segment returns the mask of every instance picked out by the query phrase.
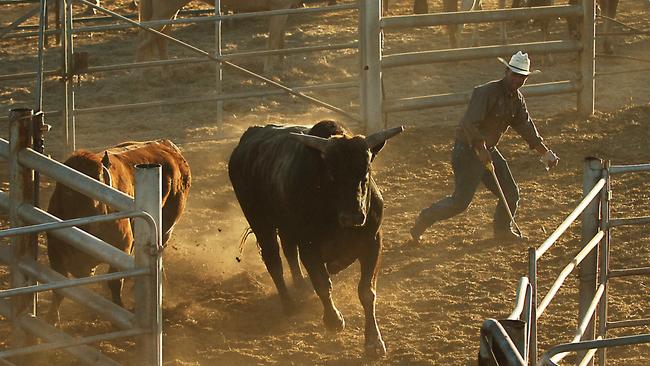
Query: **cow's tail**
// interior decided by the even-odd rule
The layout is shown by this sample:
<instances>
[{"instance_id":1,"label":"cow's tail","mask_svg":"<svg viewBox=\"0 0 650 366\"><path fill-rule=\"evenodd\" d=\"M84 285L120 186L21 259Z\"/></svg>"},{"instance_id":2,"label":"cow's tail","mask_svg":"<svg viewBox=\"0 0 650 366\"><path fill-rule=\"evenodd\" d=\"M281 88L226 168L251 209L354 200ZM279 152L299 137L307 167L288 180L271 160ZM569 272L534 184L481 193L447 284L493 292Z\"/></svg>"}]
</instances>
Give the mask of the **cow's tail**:
<instances>
[{"instance_id":1,"label":"cow's tail","mask_svg":"<svg viewBox=\"0 0 650 366\"><path fill-rule=\"evenodd\" d=\"M237 262L241 262L242 258L243 250L245 243L250 235L254 233L250 227L246 227L240 238L239 249L239 254L236 258Z\"/></svg>"}]
</instances>

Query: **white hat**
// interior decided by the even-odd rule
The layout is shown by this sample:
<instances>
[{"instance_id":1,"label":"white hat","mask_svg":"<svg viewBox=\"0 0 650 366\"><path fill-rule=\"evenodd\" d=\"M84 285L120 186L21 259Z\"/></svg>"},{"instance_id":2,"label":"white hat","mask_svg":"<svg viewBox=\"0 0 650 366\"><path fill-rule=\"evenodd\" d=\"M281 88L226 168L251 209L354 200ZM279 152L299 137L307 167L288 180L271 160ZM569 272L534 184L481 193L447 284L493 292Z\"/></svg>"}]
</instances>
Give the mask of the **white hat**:
<instances>
[{"instance_id":1,"label":"white hat","mask_svg":"<svg viewBox=\"0 0 650 366\"><path fill-rule=\"evenodd\" d=\"M536 70L530 71L530 65L531 63L527 53L523 53L519 51L512 56L509 62L506 62L502 57L497 57L498 60L504 64L513 72L518 74L527 76L533 74L541 72L540 70Z\"/></svg>"}]
</instances>

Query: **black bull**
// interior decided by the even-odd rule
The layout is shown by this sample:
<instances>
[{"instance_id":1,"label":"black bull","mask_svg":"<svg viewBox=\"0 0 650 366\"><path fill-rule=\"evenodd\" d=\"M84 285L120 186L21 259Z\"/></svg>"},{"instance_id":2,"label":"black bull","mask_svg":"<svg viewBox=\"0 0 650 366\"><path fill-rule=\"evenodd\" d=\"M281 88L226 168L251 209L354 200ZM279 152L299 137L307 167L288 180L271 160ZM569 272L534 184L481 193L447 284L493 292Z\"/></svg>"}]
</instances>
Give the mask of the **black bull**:
<instances>
[{"instance_id":1,"label":"black bull","mask_svg":"<svg viewBox=\"0 0 650 366\"><path fill-rule=\"evenodd\" d=\"M375 287L382 242L381 226L383 211L383 199L371 175L371 162L388 139L402 132L402 127L382 131L368 136L351 136L345 128L333 121L321 121L313 127L268 125L264 127L251 127L242 136L229 161L229 174L236 196L261 249L262 257L277 289L285 312L292 313L296 309L285 284L277 236L281 238L282 248L296 287L303 289L305 285L298 261L298 255L307 271L315 291L324 306L323 322L329 331L341 331L345 325L343 317L333 302L330 274L339 272L358 259L360 263L360 278L358 286L358 295L365 313L365 350L368 355L384 355L386 351L375 317Z\"/></svg>"}]
</instances>

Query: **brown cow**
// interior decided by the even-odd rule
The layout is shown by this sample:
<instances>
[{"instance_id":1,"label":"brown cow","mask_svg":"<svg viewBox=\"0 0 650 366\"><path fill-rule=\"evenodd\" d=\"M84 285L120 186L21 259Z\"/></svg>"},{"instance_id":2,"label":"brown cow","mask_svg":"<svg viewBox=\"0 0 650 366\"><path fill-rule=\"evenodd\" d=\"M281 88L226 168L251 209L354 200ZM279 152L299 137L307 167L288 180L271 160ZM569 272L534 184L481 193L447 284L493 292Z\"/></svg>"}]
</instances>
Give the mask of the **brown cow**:
<instances>
[{"instance_id":1,"label":"brown cow","mask_svg":"<svg viewBox=\"0 0 650 366\"><path fill-rule=\"evenodd\" d=\"M65 161L66 165L133 197L135 186L134 165L144 163L162 164L162 244L168 240L185 207L191 183L191 175L189 165L178 148L169 139L145 142L126 142L100 153L93 153L81 150L76 152ZM48 212L63 220L110 213L112 209L107 205L92 199L58 182L49 203ZM47 237L49 262L52 268L65 276L86 277L93 274L95 267L100 264L98 260L76 249L48 233ZM127 253L131 253L134 240L131 221L127 219L87 225L81 228ZM55 292L48 316L51 321L59 321L59 307L63 297ZM122 279L109 282L113 302L122 306L121 294ZM109 268L109 272L114 272L114 268Z\"/></svg>"},{"instance_id":2,"label":"brown cow","mask_svg":"<svg viewBox=\"0 0 650 366\"><path fill-rule=\"evenodd\" d=\"M181 8L192 0L140 0L139 5L139 21L144 21L166 19L173 19ZM236 12L252 12L287 9L298 6L298 0L221 0L221 9L224 13L229 11ZM154 52L157 48L159 59L168 59L166 40L150 32L140 31L136 60L141 61L151 60L155 58ZM289 15L270 16L269 27L269 34L267 48L271 50L282 48L284 41L284 29ZM263 70L269 71L273 68L276 58L266 57ZM158 29L165 34L169 34L170 24ZM214 5L214 0L201 0L207 4Z\"/></svg>"}]
</instances>

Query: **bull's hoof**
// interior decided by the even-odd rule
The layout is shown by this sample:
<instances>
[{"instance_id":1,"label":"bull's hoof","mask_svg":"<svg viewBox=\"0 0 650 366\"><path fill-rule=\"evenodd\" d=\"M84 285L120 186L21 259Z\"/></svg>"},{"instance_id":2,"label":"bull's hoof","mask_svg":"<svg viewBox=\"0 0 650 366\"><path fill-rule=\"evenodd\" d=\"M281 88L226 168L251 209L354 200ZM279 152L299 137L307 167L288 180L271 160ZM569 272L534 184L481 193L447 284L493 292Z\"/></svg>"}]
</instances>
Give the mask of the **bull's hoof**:
<instances>
[{"instance_id":1,"label":"bull's hoof","mask_svg":"<svg viewBox=\"0 0 650 366\"><path fill-rule=\"evenodd\" d=\"M365 353L366 357L371 358L378 358L386 356L387 354L386 348L385 344L381 338L379 338L369 342L367 341L365 345Z\"/></svg>"},{"instance_id":2,"label":"bull's hoof","mask_svg":"<svg viewBox=\"0 0 650 366\"><path fill-rule=\"evenodd\" d=\"M334 313L325 313L323 320L327 330L333 332L338 332L342 331L345 327L345 321L342 315L338 310L339 309L334 309Z\"/></svg>"}]
</instances>

